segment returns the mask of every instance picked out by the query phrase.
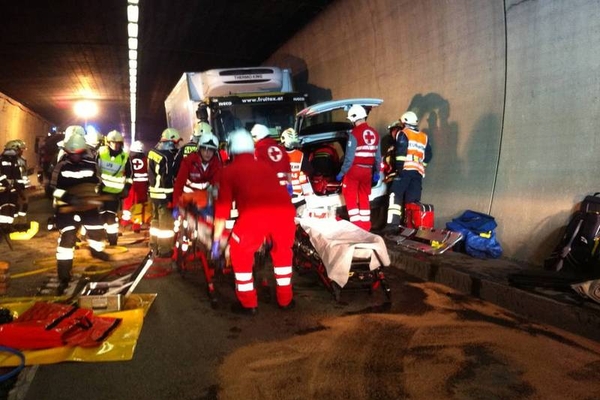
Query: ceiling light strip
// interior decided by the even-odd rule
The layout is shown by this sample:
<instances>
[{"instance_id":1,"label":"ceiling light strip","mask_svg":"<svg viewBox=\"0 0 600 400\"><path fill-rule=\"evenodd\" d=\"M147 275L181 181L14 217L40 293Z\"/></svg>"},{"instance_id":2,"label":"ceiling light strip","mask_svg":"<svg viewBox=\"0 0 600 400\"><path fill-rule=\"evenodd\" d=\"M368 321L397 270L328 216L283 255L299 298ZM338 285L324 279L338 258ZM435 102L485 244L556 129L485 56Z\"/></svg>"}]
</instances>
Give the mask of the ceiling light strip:
<instances>
[{"instance_id":1,"label":"ceiling light strip","mask_svg":"<svg viewBox=\"0 0 600 400\"><path fill-rule=\"evenodd\" d=\"M130 98L131 133L131 143L135 142L136 130L136 108L137 104L136 97L137 93L138 53L138 39L139 27L138 23L139 19L139 0L127 0L127 15L128 21L127 30L128 34L129 74Z\"/></svg>"}]
</instances>

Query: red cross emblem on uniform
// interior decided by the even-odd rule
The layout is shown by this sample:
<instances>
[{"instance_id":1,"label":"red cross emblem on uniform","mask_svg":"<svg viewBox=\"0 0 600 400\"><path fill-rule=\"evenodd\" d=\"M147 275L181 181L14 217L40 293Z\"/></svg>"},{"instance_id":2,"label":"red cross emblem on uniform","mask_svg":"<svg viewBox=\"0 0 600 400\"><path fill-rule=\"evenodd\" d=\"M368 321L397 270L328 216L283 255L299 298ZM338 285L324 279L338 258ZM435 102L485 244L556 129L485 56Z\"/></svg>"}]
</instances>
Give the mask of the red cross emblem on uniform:
<instances>
[{"instance_id":1,"label":"red cross emblem on uniform","mask_svg":"<svg viewBox=\"0 0 600 400\"><path fill-rule=\"evenodd\" d=\"M137 171L137 170L141 170L143 168L144 164L143 160L139 158L135 158L131 160L133 169Z\"/></svg>"},{"instance_id":2,"label":"red cross emblem on uniform","mask_svg":"<svg viewBox=\"0 0 600 400\"><path fill-rule=\"evenodd\" d=\"M278 162L282 160L283 154L280 148L276 146L270 146L268 149L267 153L270 159L274 162Z\"/></svg>"},{"instance_id":3,"label":"red cross emblem on uniform","mask_svg":"<svg viewBox=\"0 0 600 400\"><path fill-rule=\"evenodd\" d=\"M376 136L374 132L371 130L368 129L363 132L363 139L367 145L374 145L376 140Z\"/></svg>"}]
</instances>

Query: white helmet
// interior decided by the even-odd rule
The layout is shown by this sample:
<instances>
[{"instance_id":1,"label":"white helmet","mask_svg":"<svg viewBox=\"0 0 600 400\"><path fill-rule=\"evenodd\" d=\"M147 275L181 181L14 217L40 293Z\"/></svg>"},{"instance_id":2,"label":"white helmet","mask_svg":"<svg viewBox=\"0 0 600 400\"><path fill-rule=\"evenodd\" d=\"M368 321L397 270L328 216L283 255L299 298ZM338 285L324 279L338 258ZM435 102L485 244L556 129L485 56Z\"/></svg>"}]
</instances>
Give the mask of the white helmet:
<instances>
[{"instance_id":1,"label":"white helmet","mask_svg":"<svg viewBox=\"0 0 600 400\"><path fill-rule=\"evenodd\" d=\"M73 125L66 128L64 136L64 142L67 142L72 136L77 135L84 137L85 137L85 133L86 133L83 127L77 125Z\"/></svg>"},{"instance_id":2,"label":"white helmet","mask_svg":"<svg viewBox=\"0 0 600 400\"><path fill-rule=\"evenodd\" d=\"M85 139L87 144L92 147L96 147L102 143L103 137L101 133L96 131L86 132Z\"/></svg>"},{"instance_id":3,"label":"white helmet","mask_svg":"<svg viewBox=\"0 0 600 400\"><path fill-rule=\"evenodd\" d=\"M348 111L347 118L347 119L353 123L359 120L367 118L367 114L365 108L359 105L352 105Z\"/></svg>"},{"instance_id":4,"label":"white helmet","mask_svg":"<svg viewBox=\"0 0 600 400\"><path fill-rule=\"evenodd\" d=\"M247 130L243 129L238 129L233 131L229 134L228 139L229 152L232 154L254 153L254 143L253 139L251 135Z\"/></svg>"},{"instance_id":5,"label":"white helmet","mask_svg":"<svg viewBox=\"0 0 600 400\"><path fill-rule=\"evenodd\" d=\"M264 125L260 124L255 124L251 131L252 138L256 141L260 140L270 135L269 129Z\"/></svg>"},{"instance_id":6,"label":"white helmet","mask_svg":"<svg viewBox=\"0 0 600 400\"><path fill-rule=\"evenodd\" d=\"M160 141L163 142L169 142L178 143L181 139L181 137L177 129L171 128L167 128L162 132Z\"/></svg>"},{"instance_id":7,"label":"white helmet","mask_svg":"<svg viewBox=\"0 0 600 400\"><path fill-rule=\"evenodd\" d=\"M107 142L124 142L122 134L118 131L116 130L112 130L107 134L106 139Z\"/></svg>"},{"instance_id":8,"label":"white helmet","mask_svg":"<svg viewBox=\"0 0 600 400\"><path fill-rule=\"evenodd\" d=\"M133 142L130 148L130 152L141 153L145 152L144 151L144 146L142 142L138 140L137 140Z\"/></svg>"},{"instance_id":9,"label":"white helmet","mask_svg":"<svg viewBox=\"0 0 600 400\"><path fill-rule=\"evenodd\" d=\"M72 154L79 154L85 152L87 149L87 144L83 135L75 134L69 137L69 139L64 142L64 149L67 153Z\"/></svg>"},{"instance_id":10,"label":"white helmet","mask_svg":"<svg viewBox=\"0 0 600 400\"><path fill-rule=\"evenodd\" d=\"M204 133L200 136L198 146L200 148L206 148L216 150L218 149L218 145L219 141L215 135L210 132L206 133Z\"/></svg>"},{"instance_id":11,"label":"white helmet","mask_svg":"<svg viewBox=\"0 0 600 400\"><path fill-rule=\"evenodd\" d=\"M211 133L212 135L212 128L208 123L204 122L200 122L194 127L193 136L200 136L206 133Z\"/></svg>"},{"instance_id":12,"label":"white helmet","mask_svg":"<svg viewBox=\"0 0 600 400\"><path fill-rule=\"evenodd\" d=\"M282 132L281 137L281 141L286 148L290 149L297 146L299 142L297 132L292 128L287 128Z\"/></svg>"},{"instance_id":13,"label":"white helmet","mask_svg":"<svg viewBox=\"0 0 600 400\"><path fill-rule=\"evenodd\" d=\"M418 119L417 115L413 112L411 111L407 111L409 112L406 112L401 116L400 121L405 124L408 125L416 127L418 124Z\"/></svg>"}]
</instances>

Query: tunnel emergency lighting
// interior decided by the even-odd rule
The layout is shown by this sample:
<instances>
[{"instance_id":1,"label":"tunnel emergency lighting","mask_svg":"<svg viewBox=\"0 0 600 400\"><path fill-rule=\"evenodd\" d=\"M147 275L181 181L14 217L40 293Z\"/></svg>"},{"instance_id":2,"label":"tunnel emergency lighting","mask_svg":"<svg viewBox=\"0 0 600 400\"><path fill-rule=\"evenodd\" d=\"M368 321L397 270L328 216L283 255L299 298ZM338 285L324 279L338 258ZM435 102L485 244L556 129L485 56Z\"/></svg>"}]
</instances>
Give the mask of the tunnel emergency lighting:
<instances>
[{"instance_id":1,"label":"tunnel emergency lighting","mask_svg":"<svg viewBox=\"0 0 600 400\"><path fill-rule=\"evenodd\" d=\"M137 38L129 38L128 41L129 49L132 50L137 50L138 45L138 41Z\"/></svg>"}]
</instances>

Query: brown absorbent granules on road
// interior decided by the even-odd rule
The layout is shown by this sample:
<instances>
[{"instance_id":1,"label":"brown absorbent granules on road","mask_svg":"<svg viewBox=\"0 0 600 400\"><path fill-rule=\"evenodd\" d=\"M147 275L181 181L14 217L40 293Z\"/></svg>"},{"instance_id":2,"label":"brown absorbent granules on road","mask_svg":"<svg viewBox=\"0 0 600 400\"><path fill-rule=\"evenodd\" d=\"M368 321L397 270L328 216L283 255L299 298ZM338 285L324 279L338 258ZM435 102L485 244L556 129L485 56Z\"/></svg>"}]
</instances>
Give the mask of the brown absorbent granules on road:
<instances>
[{"instance_id":1,"label":"brown absorbent granules on road","mask_svg":"<svg viewBox=\"0 0 600 400\"><path fill-rule=\"evenodd\" d=\"M530 323L495 306L458 294L443 286L431 283L414 284L427 294L426 302L433 310L418 316L399 314L368 314L334 318L322 322L324 329L279 342L261 343L239 349L225 359L220 369L219 400L314 399L450 399L589 399L600 398L600 344L562 331Z\"/></svg>"}]
</instances>

